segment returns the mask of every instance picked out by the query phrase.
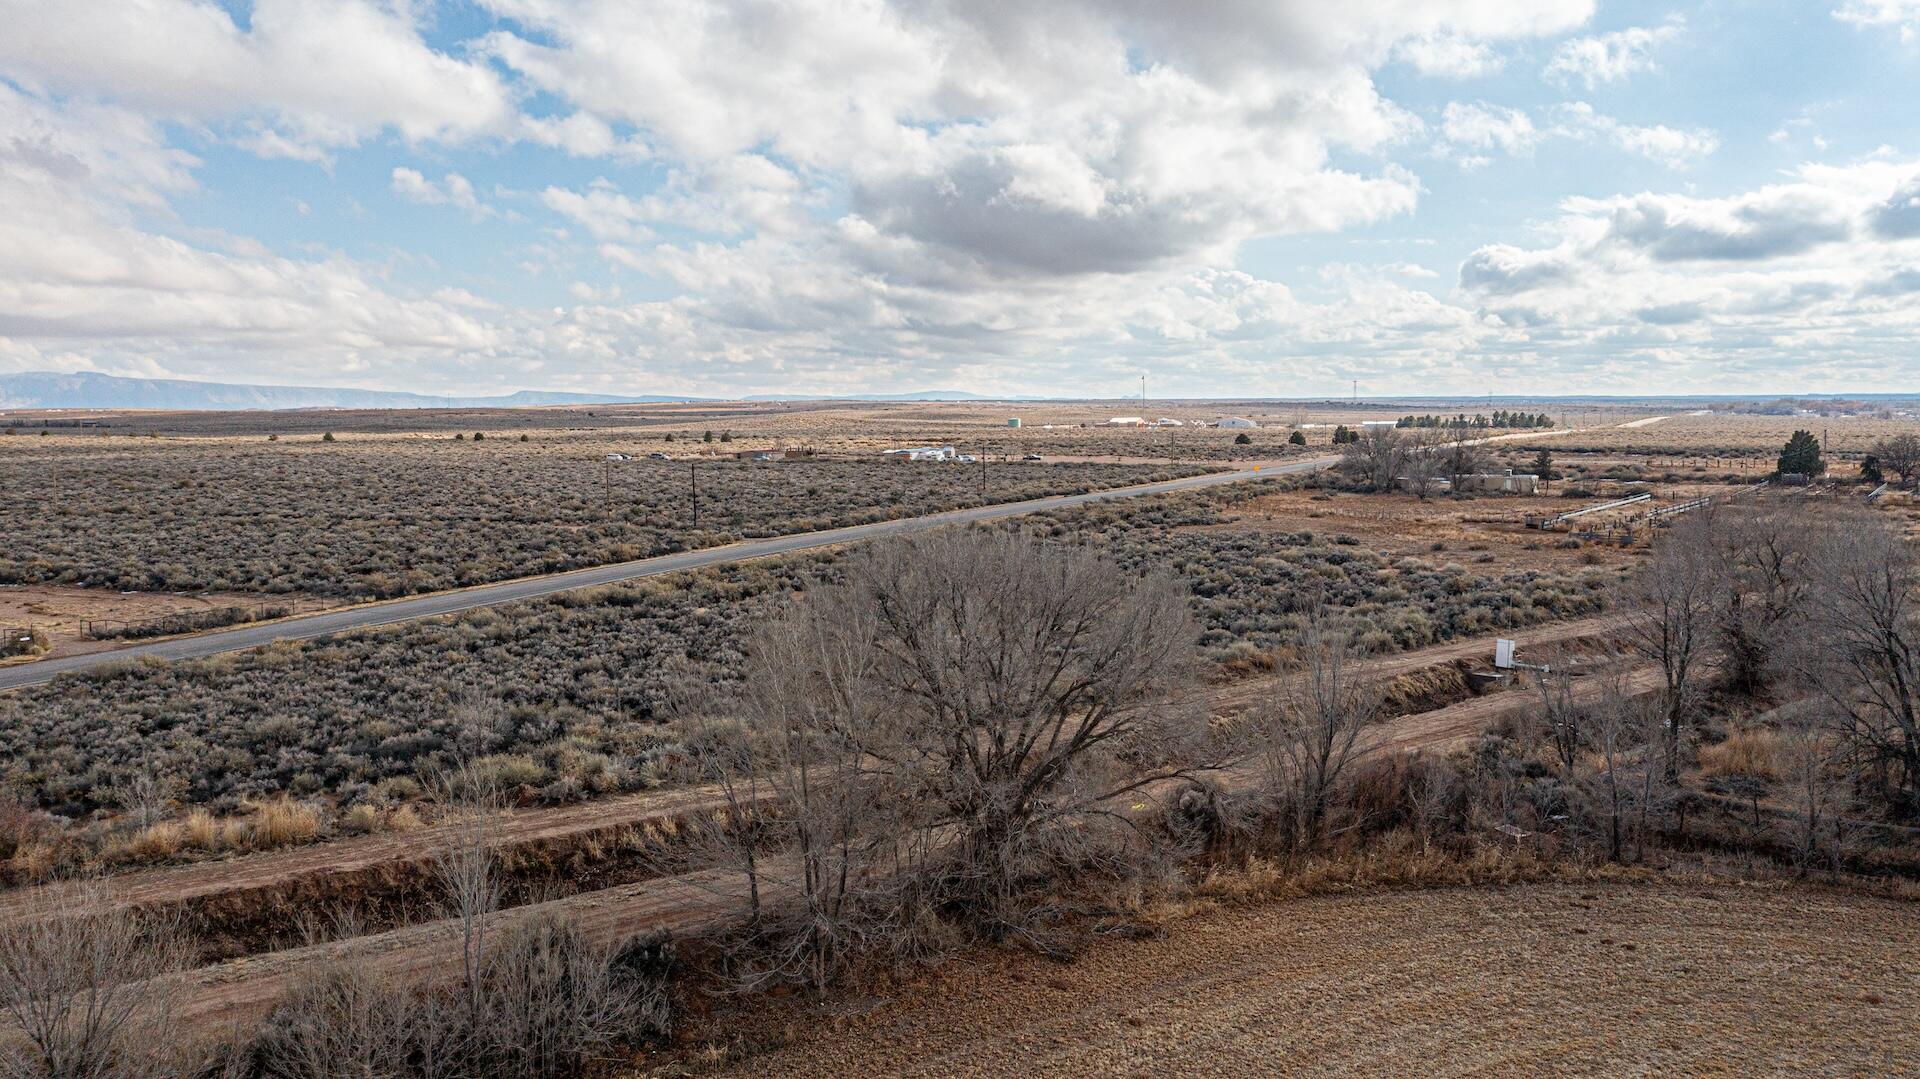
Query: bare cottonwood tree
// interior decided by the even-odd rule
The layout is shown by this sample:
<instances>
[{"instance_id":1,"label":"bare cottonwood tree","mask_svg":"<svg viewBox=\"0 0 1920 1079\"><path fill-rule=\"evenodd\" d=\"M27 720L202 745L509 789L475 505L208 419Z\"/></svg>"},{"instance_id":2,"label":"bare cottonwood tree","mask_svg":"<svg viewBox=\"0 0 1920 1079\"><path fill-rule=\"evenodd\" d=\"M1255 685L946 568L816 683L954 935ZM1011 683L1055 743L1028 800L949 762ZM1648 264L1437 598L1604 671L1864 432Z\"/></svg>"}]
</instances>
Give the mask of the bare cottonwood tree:
<instances>
[{"instance_id":1,"label":"bare cottonwood tree","mask_svg":"<svg viewBox=\"0 0 1920 1079\"><path fill-rule=\"evenodd\" d=\"M824 964L828 953L857 945L866 912L889 907L903 918L938 901L1004 928L1018 928L1015 895L1025 875L1046 865L1101 822L1124 822L1126 804L1150 787L1192 771L1207 726L1192 692L1196 633L1183 591L1158 573L1135 579L1091 554L1048 546L1022 535L950 531L873 545L846 561L844 583L816 587L753 640L739 711L745 729L732 789L773 799L783 822L750 853L759 896L778 878L810 921L791 954Z\"/></svg>"},{"instance_id":2,"label":"bare cottonwood tree","mask_svg":"<svg viewBox=\"0 0 1920 1079\"><path fill-rule=\"evenodd\" d=\"M172 1046L170 992L165 976L183 966L190 956L189 939L174 919L135 913L93 884L52 889L32 910L0 927L0 1078L103 1079L167 1074L167 1050Z\"/></svg>"},{"instance_id":3,"label":"bare cottonwood tree","mask_svg":"<svg viewBox=\"0 0 1920 1079\"><path fill-rule=\"evenodd\" d=\"M1345 474L1377 491L1389 490L1406 465L1407 444L1402 430L1383 424L1361 427L1357 433L1357 440L1348 444L1344 451L1340 467Z\"/></svg>"},{"instance_id":4,"label":"bare cottonwood tree","mask_svg":"<svg viewBox=\"0 0 1920 1079\"><path fill-rule=\"evenodd\" d=\"M1669 719L1663 708L1649 706L1619 683L1617 674L1614 683L1588 717L1584 733L1593 754L1593 769L1584 775L1581 786L1586 796L1587 815L1604 835L1608 859L1617 862L1626 860L1630 840L1635 858L1642 857L1652 828L1653 817L1662 804L1669 785L1656 744Z\"/></svg>"},{"instance_id":5,"label":"bare cottonwood tree","mask_svg":"<svg viewBox=\"0 0 1920 1079\"><path fill-rule=\"evenodd\" d=\"M1457 489L1461 477L1480 473L1485 466L1486 454L1485 447L1476 440L1467 438L1464 431L1455 431L1454 439L1446 449L1446 471Z\"/></svg>"},{"instance_id":6,"label":"bare cottonwood tree","mask_svg":"<svg viewBox=\"0 0 1920 1079\"><path fill-rule=\"evenodd\" d=\"M1669 778L1677 773L1680 732L1694 708L1702 686L1702 674L1712 646L1715 614L1725 590L1715 543L1715 514L1704 510L1686 517L1656 541L1653 556L1629 585L1626 597L1628 608L1623 634L1629 647L1661 667L1663 678L1665 764Z\"/></svg>"},{"instance_id":7,"label":"bare cottonwood tree","mask_svg":"<svg viewBox=\"0 0 1920 1079\"><path fill-rule=\"evenodd\" d=\"M1796 502L1754 509L1732 509L1720 512L1711 533L1717 555L1720 596L1716 618L1716 638L1723 660L1722 680L1733 689L1753 695L1765 689L1778 673L1784 644L1802 615L1812 581L1809 548L1817 529Z\"/></svg>"},{"instance_id":8,"label":"bare cottonwood tree","mask_svg":"<svg viewBox=\"0 0 1920 1079\"><path fill-rule=\"evenodd\" d=\"M1359 732L1379 714L1382 688L1378 680L1366 677L1361 667L1362 652L1347 634L1328 628L1314 616L1297 646L1301 668L1284 682L1281 692L1254 713L1255 727L1266 783L1293 824L1293 841L1297 849L1310 849L1322 841L1332 793L1354 757Z\"/></svg>"},{"instance_id":9,"label":"bare cottonwood tree","mask_svg":"<svg viewBox=\"0 0 1920 1079\"><path fill-rule=\"evenodd\" d=\"M1920 557L1896 526L1877 514L1859 513L1833 522L1820 532L1811 558L1813 586L1809 592L1807 632L1802 636L1797 670L1832 704L1839 731L1877 774L1878 783L1909 813L1920 811L1920 595Z\"/></svg>"},{"instance_id":10,"label":"bare cottonwood tree","mask_svg":"<svg viewBox=\"0 0 1920 1079\"><path fill-rule=\"evenodd\" d=\"M1534 682L1541 701L1541 721L1545 728L1545 738L1560 765L1563 775L1572 775L1585 743L1583 729L1584 710L1574 697L1570 657L1558 652L1548 652L1543 665L1548 669L1533 673Z\"/></svg>"},{"instance_id":11,"label":"bare cottonwood tree","mask_svg":"<svg viewBox=\"0 0 1920 1079\"><path fill-rule=\"evenodd\" d=\"M1869 452L1876 458L1882 469L1895 473L1899 478L1899 487L1908 487L1920 473L1920 437L1913 434L1901 434L1875 443Z\"/></svg>"},{"instance_id":12,"label":"bare cottonwood tree","mask_svg":"<svg viewBox=\"0 0 1920 1079\"><path fill-rule=\"evenodd\" d=\"M1403 437L1403 462L1398 476L1403 478L1410 493L1423 500L1431 494L1446 473L1447 461L1442 452L1448 436L1439 429L1419 428L1405 433Z\"/></svg>"}]
</instances>

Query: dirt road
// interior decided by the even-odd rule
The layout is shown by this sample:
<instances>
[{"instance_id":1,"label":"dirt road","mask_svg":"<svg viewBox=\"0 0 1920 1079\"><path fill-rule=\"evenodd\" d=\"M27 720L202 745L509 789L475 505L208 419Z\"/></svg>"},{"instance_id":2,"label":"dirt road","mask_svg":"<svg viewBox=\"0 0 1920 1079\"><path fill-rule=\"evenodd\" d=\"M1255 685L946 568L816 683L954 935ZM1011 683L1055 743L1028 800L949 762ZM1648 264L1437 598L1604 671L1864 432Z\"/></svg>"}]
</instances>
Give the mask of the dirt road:
<instances>
[{"instance_id":1,"label":"dirt road","mask_svg":"<svg viewBox=\"0 0 1920 1079\"><path fill-rule=\"evenodd\" d=\"M761 1000L725 1020L714 1039L788 1041L712 1074L731 1076L1096 1076L1715 1075L1914 1075L1920 1069L1920 905L1801 887L1643 885L1544 885L1308 898L1220 911L1174 924L1164 939L1102 941L1069 966L1005 950L955 962L862 1007Z\"/></svg>"}]
</instances>

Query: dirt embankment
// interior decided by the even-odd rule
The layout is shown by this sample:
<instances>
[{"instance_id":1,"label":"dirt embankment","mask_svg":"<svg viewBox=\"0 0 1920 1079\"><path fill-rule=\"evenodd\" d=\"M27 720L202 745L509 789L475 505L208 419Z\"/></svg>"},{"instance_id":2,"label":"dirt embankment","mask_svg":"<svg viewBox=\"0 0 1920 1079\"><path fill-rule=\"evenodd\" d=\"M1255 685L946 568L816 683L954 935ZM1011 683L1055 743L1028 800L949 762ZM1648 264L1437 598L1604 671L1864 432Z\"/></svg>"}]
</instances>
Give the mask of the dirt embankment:
<instances>
[{"instance_id":1,"label":"dirt embankment","mask_svg":"<svg viewBox=\"0 0 1920 1079\"><path fill-rule=\"evenodd\" d=\"M713 1040L778 1045L711 1073L738 1076L1473 1075L1913 1075L1920 1066L1920 905L1797 886L1562 885L1320 897L1218 911L1175 924L1161 939L1102 941L1068 966L1023 953L995 952L952 964L861 1003L759 1000L715 1020Z\"/></svg>"}]
</instances>

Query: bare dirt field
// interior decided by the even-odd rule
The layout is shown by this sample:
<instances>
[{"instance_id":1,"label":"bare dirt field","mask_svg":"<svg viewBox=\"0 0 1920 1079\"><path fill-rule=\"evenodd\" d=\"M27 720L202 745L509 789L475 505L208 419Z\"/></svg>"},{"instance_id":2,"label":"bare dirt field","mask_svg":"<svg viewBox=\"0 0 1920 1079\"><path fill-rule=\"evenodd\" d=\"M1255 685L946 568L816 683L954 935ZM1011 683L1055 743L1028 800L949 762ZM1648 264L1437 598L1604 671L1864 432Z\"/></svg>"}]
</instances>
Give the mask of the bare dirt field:
<instances>
[{"instance_id":1,"label":"bare dirt field","mask_svg":"<svg viewBox=\"0 0 1920 1079\"><path fill-rule=\"evenodd\" d=\"M1558 546L1565 536L1526 528L1527 515L1551 515L1585 503L1552 496L1507 496L1460 500L1441 498L1421 500L1410 495L1344 494L1305 488L1266 494L1235 507L1232 521L1199 528L1313 533L1330 537L1351 536L1369 549L1393 556L1412 556L1474 565L1477 570L1518 570L1631 564L1639 558L1638 552L1598 546Z\"/></svg>"},{"instance_id":2,"label":"bare dirt field","mask_svg":"<svg viewBox=\"0 0 1920 1079\"><path fill-rule=\"evenodd\" d=\"M1681 413L1655 423L1628 424L1564 433L1542 440L1555 449L1587 448L1661 455L1739 455L1769 457L1776 454L1795 430L1809 430L1824 441L1829 454L1851 455L1867 452L1874 442L1900 434L1920 432L1920 421L1907 417L1864 415L1763 415L1716 413Z\"/></svg>"},{"instance_id":3,"label":"bare dirt field","mask_svg":"<svg viewBox=\"0 0 1920 1079\"><path fill-rule=\"evenodd\" d=\"M715 1039L777 1048L751 1053L710 1074L747 1076L1468 1075L1912 1075L1920 1068L1920 905L1804 887L1652 884L1564 884L1319 897L1215 911L1173 925L1161 940L1104 940L1064 966L1026 953L981 954L868 998L821 1006L794 1000L760 1002L711 1022Z\"/></svg>"}]
</instances>

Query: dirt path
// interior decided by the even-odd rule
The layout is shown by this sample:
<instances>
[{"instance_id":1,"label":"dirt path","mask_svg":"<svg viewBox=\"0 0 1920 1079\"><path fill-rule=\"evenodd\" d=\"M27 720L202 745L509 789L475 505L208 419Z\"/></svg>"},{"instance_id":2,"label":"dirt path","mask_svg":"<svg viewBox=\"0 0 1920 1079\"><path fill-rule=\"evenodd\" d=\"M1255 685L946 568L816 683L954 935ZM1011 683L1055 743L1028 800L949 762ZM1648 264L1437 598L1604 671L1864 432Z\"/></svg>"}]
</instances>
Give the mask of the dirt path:
<instances>
[{"instance_id":1,"label":"dirt path","mask_svg":"<svg viewBox=\"0 0 1920 1079\"><path fill-rule=\"evenodd\" d=\"M341 839L298 848L119 874L112 878L114 901L140 907L190 905L216 925L228 916L260 918L262 911L285 910L289 916L324 902L326 896L350 886L366 887L416 877L447 841L447 828L431 826L410 831ZM595 837L664 826L723 807L715 789L699 787L634 794L569 806L511 811L501 816L493 832L498 850L534 852L545 845L559 850ZM1532 700L1522 695L1495 694L1422 715L1405 717L1376 731L1414 729L1410 724L1425 725L1436 739L1455 739ZM1366 669L1383 680L1458 660L1486 659L1492 652L1491 638L1474 638L1371 660ZM1602 634L1619 627L1620 616L1598 616L1511 632L1528 648ZM1207 699L1215 713L1238 712L1274 695L1280 679L1276 676L1209 688ZM44 889L26 888L0 894L0 924L30 916L43 901ZM1407 736L1393 735L1380 744L1409 744Z\"/></svg>"},{"instance_id":2,"label":"dirt path","mask_svg":"<svg viewBox=\"0 0 1920 1079\"><path fill-rule=\"evenodd\" d=\"M1175 924L1163 939L1102 941L1069 966L1004 951L953 963L866 1006L762 1001L716 1034L789 1041L716 1073L734 1076L1495 1075L1913 1075L1920 1070L1920 905L1797 887L1647 885L1549 885L1310 898L1215 912Z\"/></svg>"}]
</instances>

